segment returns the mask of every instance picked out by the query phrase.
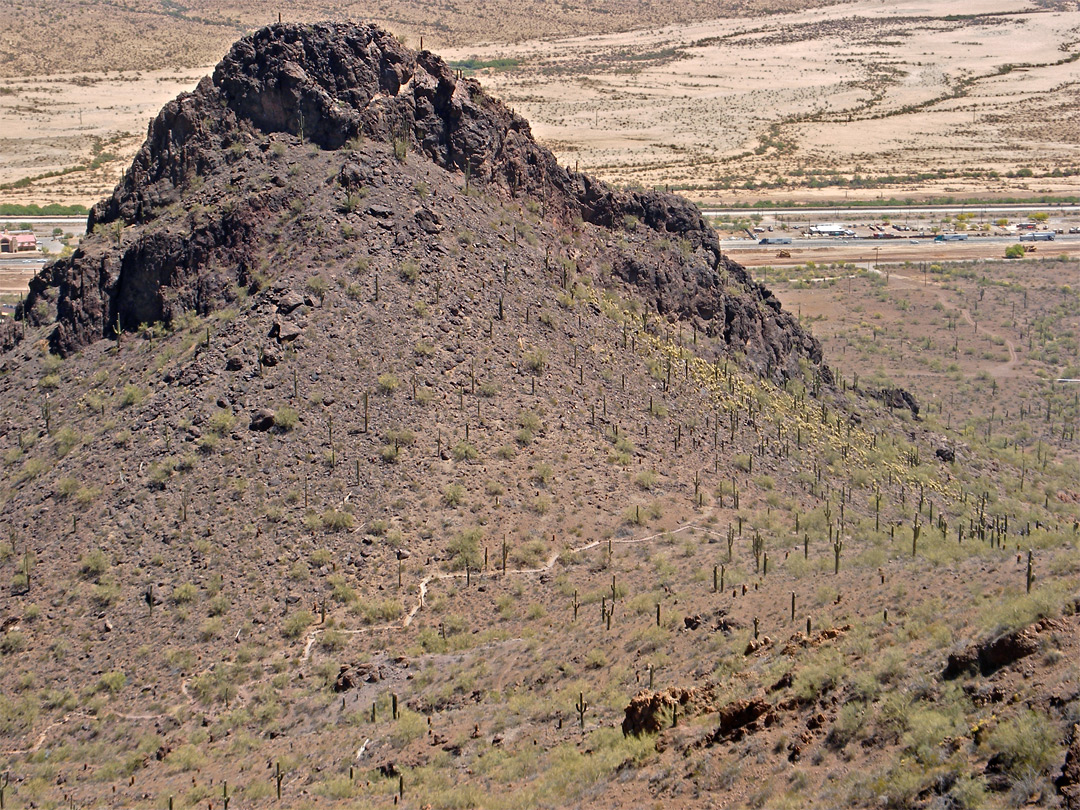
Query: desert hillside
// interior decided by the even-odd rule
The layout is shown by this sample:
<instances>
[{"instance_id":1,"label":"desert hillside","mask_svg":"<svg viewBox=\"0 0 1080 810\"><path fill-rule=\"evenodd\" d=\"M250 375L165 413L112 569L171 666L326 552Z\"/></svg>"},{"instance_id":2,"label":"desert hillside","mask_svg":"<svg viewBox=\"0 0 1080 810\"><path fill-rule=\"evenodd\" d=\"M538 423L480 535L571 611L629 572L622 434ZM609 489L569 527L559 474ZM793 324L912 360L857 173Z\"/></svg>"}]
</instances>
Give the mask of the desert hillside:
<instances>
[{"instance_id":1,"label":"desert hillside","mask_svg":"<svg viewBox=\"0 0 1080 810\"><path fill-rule=\"evenodd\" d=\"M1039 361L1042 380L988 424L965 422L910 388L847 370L773 294L727 256L693 204L670 194L619 189L566 167L534 139L527 121L430 51L414 51L377 26L274 24L236 42L209 77L162 108L116 189L91 210L87 239L36 277L14 323L0 323L0 420L3 601L0 605L0 770L6 806L198 807L225 803L295 807L935 807L1076 806L1080 749L1076 396L1050 380L1071 362L1067 347ZM1062 306L1033 326L1032 339L1071 334L1070 294L1053 281L1031 307ZM1010 300L988 282L986 307Z\"/></svg>"}]
</instances>

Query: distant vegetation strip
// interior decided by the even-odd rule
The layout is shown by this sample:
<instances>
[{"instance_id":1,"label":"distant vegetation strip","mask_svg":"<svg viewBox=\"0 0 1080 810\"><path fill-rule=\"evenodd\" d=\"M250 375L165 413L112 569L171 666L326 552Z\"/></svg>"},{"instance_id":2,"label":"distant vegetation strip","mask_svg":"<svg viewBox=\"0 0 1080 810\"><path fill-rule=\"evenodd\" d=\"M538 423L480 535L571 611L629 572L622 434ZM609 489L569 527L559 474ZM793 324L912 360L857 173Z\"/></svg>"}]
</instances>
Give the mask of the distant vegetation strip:
<instances>
[{"instance_id":1,"label":"distant vegetation strip","mask_svg":"<svg viewBox=\"0 0 1080 810\"><path fill-rule=\"evenodd\" d=\"M51 216L83 216L88 214L88 209L84 206L76 204L64 205L53 203L42 206L34 204L25 204L3 203L0 207L0 216L23 216L28 217Z\"/></svg>"},{"instance_id":2,"label":"distant vegetation strip","mask_svg":"<svg viewBox=\"0 0 1080 810\"><path fill-rule=\"evenodd\" d=\"M464 60L448 63L450 68L473 72L484 69L503 70L513 69L521 65L521 59L509 57L486 60L482 60L478 57L474 56Z\"/></svg>"}]
</instances>

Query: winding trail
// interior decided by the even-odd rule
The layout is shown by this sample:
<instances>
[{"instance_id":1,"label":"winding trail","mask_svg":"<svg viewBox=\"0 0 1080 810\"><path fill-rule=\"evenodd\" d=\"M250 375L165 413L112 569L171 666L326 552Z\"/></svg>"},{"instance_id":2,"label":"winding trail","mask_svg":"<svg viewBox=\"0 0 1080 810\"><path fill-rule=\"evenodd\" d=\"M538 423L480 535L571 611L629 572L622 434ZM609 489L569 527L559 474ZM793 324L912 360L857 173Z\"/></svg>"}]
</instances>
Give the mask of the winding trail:
<instances>
[{"instance_id":1,"label":"winding trail","mask_svg":"<svg viewBox=\"0 0 1080 810\"><path fill-rule=\"evenodd\" d=\"M722 533L694 522L689 522L672 529L637 538L630 538L592 541L577 547L552 552L541 567L507 569L501 572L494 568L494 574L506 577L513 575L521 576L538 575L551 571L562 556L567 554L574 555L608 544L613 545L634 545L649 542L668 535L674 535L694 529L723 537ZM437 581L459 579L466 579L466 572L442 572L427 575L420 581L416 603L400 621L386 624L342 631L353 635L408 628L422 608L430 584ZM316 629L309 632L300 661L301 667L310 660L312 649L323 629ZM713 506L702 518L715 511Z\"/></svg>"},{"instance_id":2,"label":"winding trail","mask_svg":"<svg viewBox=\"0 0 1080 810\"><path fill-rule=\"evenodd\" d=\"M80 709L65 714L62 718L51 723L42 730L34 744L27 748L0 750L0 755L17 756L31 754L37 752L42 746L50 731L65 724L71 719L78 716L89 717L89 713L84 710Z\"/></svg>"},{"instance_id":3,"label":"winding trail","mask_svg":"<svg viewBox=\"0 0 1080 810\"><path fill-rule=\"evenodd\" d=\"M1001 340L1009 352L1009 360L995 365L990 372L995 378L1016 376L1018 366L1020 362L1014 343L1007 338L999 336L988 330L983 326L983 334L989 337L991 341ZM953 306L946 299L945 292L940 282L936 280L925 280L921 282L909 276L891 271L888 275L889 280L898 279L907 284L901 284L903 288L913 289L924 288L929 286L933 287L941 304L947 307ZM965 322L978 330L978 326L970 311L964 307L960 307L958 311ZM871 268L870 272L879 275L887 275L877 268Z\"/></svg>"},{"instance_id":4,"label":"winding trail","mask_svg":"<svg viewBox=\"0 0 1080 810\"><path fill-rule=\"evenodd\" d=\"M604 545L621 546L638 545L692 530L719 536L723 534L698 522L714 513L718 508L714 506L697 517L697 521L682 524L675 528L640 537L592 541L576 547L552 552L540 567L507 569L500 573L496 568L493 575L510 576L531 576L543 574L552 570L561 557L585 552ZM440 572L426 575L420 582L416 602L405 616L394 622L341 631L349 636L408 628L422 608L431 583L445 580L466 579L466 572ZM178 710L197 701L189 692L188 685L191 680L211 670L207 670L180 679L179 691L184 700L162 712L154 714L131 714L109 711L102 715L137 721L150 721L172 716ZM0 750L0 756L23 756L35 753L42 747L52 731L79 717L95 717L84 709L78 709L49 724L40 732L31 746L25 748ZM314 647L324 629L318 628L308 633L299 662L301 669L310 661ZM243 701L243 695L239 691L234 700L238 704Z\"/></svg>"}]
</instances>

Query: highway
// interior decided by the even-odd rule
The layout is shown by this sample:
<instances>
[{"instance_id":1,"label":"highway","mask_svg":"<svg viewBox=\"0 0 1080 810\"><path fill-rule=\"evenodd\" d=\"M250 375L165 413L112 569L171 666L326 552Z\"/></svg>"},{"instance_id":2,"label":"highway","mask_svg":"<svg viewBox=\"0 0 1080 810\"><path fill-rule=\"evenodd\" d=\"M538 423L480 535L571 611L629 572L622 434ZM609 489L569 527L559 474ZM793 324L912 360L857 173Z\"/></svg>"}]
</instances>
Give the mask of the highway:
<instances>
[{"instance_id":1,"label":"highway","mask_svg":"<svg viewBox=\"0 0 1080 810\"><path fill-rule=\"evenodd\" d=\"M1080 204L1022 204L895 206L872 207L852 206L793 207L789 208L774 207L752 208L702 208L701 213L707 217L747 218L753 214L765 216L804 216L808 218L824 218L854 221L885 217L896 218L908 218L920 214L954 215L964 213L1006 214L1017 213L1026 215L1043 211L1052 215L1080 215Z\"/></svg>"},{"instance_id":2,"label":"highway","mask_svg":"<svg viewBox=\"0 0 1080 810\"><path fill-rule=\"evenodd\" d=\"M933 238L918 238L904 237L888 239L875 239L863 237L791 237L791 244L780 245L776 244L760 245L757 240L732 238L722 239L723 250L734 252L742 250L767 250L772 251L814 248L856 248L871 252L876 248L884 250L900 246L917 246L932 247L936 250L946 249L952 246L995 245L1007 246L1020 242L1019 234L1006 235L970 236L964 241L935 242ZM1080 234L1056 234L1054 241L1034 242L1041 250L1050 251L1054 245L1066 244L1071 250L1080 245Z\"/></svg>"}]
</instances>

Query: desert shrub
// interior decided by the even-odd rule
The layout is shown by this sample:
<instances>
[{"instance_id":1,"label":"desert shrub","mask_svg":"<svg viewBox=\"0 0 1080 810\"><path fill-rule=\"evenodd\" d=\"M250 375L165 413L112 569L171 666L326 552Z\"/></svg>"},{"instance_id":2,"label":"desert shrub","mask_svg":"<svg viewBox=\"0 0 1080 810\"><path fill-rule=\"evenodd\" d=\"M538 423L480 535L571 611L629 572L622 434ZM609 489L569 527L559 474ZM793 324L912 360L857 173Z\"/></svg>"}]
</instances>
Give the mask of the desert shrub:
<instances>
[{"instance_id":1,"label":"desert shrub","mask_svg":"<svg viewBox=\"0 0 1080 810\"><path fill-rule=\"evenodd\" d=\"M385 599L361 599L354 606L352 610L363 618L364 622L370 624L392 622L399 618L404 611L399 601L393 598Z\"/></svg>"},{"instance_id":2,"label":"desert shrub","mask_svg":"<svg viewBox=\"0 0 1080 810\"><path fill-rule=\"evenodd\" d=\"M282 624L282 635L288 639L293 639L297 638L313 623L315 618L311 611L305 609L301 609L289 615Z\"/></svg>"},{"instance_id":3,"label":"desert shrub","mask_svg":"<svg viewBox=\"0 0 1080 810\"><path fill-rule=\"evenodd\" d=\"M207 425L212 432L221 435L229 433L234 429L236 422L235 417L231 411L224 409L219 409L214 412L207 421Z\"/></svg>"},{"instance_id":4,"label":"desert shrub","mask_svg":"<svg viewBox=\"0 0 1080 810\"><path fill-rule=\"evenodd\" d=\"M390 738L394 745L399 749L424 736L427 731L427 721L423 715L407 709L401 709L398 718L390 732Z\"/></svg>"},{"instance_id":5,"label":"desert shrub","mask_svg":"<svg viewBox=\"0 0 1080 810\"><path fill-rule=\"evenodd\" d=\"M447 506L455 507L461 504L464 499L464 489L461 485L455 484L450 484L444 489L442 499Z\"/></svg>"},{"instance_id":6,"label":"desert shrub","mask_svg":"<svg viewBox=\"0 0 1080 810\"><path fill-rule=\"evenodd\" d=\"M479 457L479 453L476 447L472 444L464 441L459 441L452 449L452 455L456 461L470 461L475 460Z\"/></svg>"},{"instance_id":7,"label":"desert shrub","mask_svg":"<svg viewBox=\"0 0 1080 810\"><path fill-rule=\"evenodd\" d=\"M88 579L96 578L103 574L108 568L110 563L106 554L100 549L94 549L82 556L79 561L79 570L81 575Z\"/></svg>"},{"instance_id":8,"label":"desert shrub","mask_svg":"<svg viewBox=\"0 0 1080 810\"><path fill-rule=\"evenodd\" d=\"M452 570L461 570L467 566L474 569L479 567L481 560L480 543L483 538L483 533L481 529L474 527L462 531L453 538L448 546L447 550L450 555L450 566Z\"/></svg>"},{"instance_id":9,"label":"desert shrub","mask_svg":"<svg viewBox=\"0 0 1080 810\"><path fill-rule=\"evenodd\" d=\"M123 671L119 670L113 670L102 674L95 687L97 692L107 692L112 695L116 695L122 689L126 682L126 677Z\"/></svg>"},{"instance_id":10,"label":"desert shrub","mask_svg":"<svg viewBox=\"0 0 1080 810\"><path fill-rule=\"evenodd\" d=\"M547 365L548 357L547 352L543 350L527 351L523 358L524 364L527 370L536 375L542 375Z\"/></svg>"},{"instance_id":11,"label":"desert shrub","mask_svg":"<svg viewBox=\"0 0 1080 810\"><path fill-rule=\"evenodd\" d=\"M381 393L389 395L395 391L401 383L395 374L387 372L379 375L377 382L378 388Z\"/></svg>"},{"instance_id":12,"label":"desert shrub","mask_svg":"<svg viewBox=\"0 0 1080 810\"><path fill-rule=\"evenodd\" d=\"M274 426L283 431L290 431L295 428L299 420L298 414L296 410L290 407L283 407L275 411L274 420Z\"/></svg>"},{"instance_id":13,"label":"desert shrub","mask_svg":"<svg viewBox=\"0 0 1080 810\"><path fill-rule=\"evenodd\" d=\"M24 634L17 630L8 630L0 639L0 654L7 655L18 653L25 649L26 645L26 638Z\"/></svg>"},{"instance_id":14,"label":"desert shrub","mask_svg":"<svg viewBox=\"0 0 1080 810\"><path fill-rule=\"evenodd\" d=\"M68 426L58 429L54 435L54 445L56 452L59 457L64 457L82 442L82 437L75 430Z\"/></svg>"},{"instance_id":15,"label":"desert shrub","mask_svg":"<svg viewBox=\"0 0 1080 810\"><path fill-rule=\"evenodd\" d=\"M643 470L634 477L634 482L637 487L643 490L650 490L656 485L657 477L655 473L649 470Z\"/></svg>"},{"instance_id":16,"label":"desert shrub","mask_svg":"<svg viewBox=\"0 0 1080 810\"><path fill-rule=\"evenodd\" d=\"M348 512L331 509L326 509L321 516L321 523L323 528L328 531L343 531L353 528L354 524L354 517Z\"/></svg>"},{"instance_id":17,"label":"desert shrub","mask_svg":"<svg viewBox=\"0 0 1080 810\"><path fill-rule=\"evenodd\" d=\"M146 395L146 390L132 384L129 384L124 386L120 399L120 403L121 407L130 407L138 404L143 401Z\"/></svg>"},{"instance_id":18,"label":"desert shrub","mask_svg":"<svg viewBox=\"0 0 1080 810\"><path fill-rule=\"evenodd\" d=\"M535 466L532 473L532 480L537 483L543 485L549 484L553 480L554 471L550 464L541 462Z\"/></svg>"},{"instance_id":19,"label":"desert shrub","mask_svg":"<svg viewBox=\"0 0 1080 810\"><path fill-rule=\"evenodd\" d=\"M1001 722L990 734L986 742L986 748L994 755L1000 755L1010 775L1018 779L1028 773L1043 774L1055 763L1060 761L1060 733L1050 719L1035 710L1025 709L1014 718Z\"/></svg>"},{"instance_id":20,"label":"desert shrub","mask_svg":"<svg viewBox=\"0 0 1080 810\"><path fill-rule=\"evenodd\" d=\"M795 695L804 701L813 701L840 683L844 674L844 668L842 659L835 655L822 655L820 659L812 662L798 670L794 679L793 688Z\"/></svg>"},{"instance_id":21,"label":"desert shrub","mask_svg":"<svg viewBox=\"0 0 1080 810\"><path fill-rule=\"evenodd\" d=\"M191 583L184 583L173 589L170 599L175 605L187 604L195 600L198 594L198 591L195 585Z\"/></svg>"}]
</instances>

